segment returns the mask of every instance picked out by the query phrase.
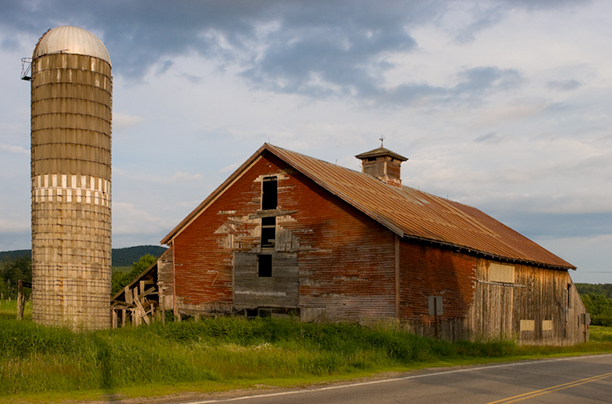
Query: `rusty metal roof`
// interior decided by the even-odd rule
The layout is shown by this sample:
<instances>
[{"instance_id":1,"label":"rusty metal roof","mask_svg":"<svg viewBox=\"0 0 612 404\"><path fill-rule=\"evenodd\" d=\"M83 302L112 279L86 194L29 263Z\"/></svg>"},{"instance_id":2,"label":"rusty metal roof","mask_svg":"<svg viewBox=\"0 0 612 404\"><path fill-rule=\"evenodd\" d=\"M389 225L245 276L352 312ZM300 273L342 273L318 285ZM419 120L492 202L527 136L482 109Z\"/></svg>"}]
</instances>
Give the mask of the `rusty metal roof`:
<instances>
[{"instance_id":1,"label":"rusty metal roof","mask_svg":"<svg viewBox=\"0 0 612 404\"><path fill-rule=\"evenodd\" d=\"M400 236L452 247L470 253L479 254L493 258L561 269L576 269L573 265L560 258L522 235L475 208L405 186L400 188L388 185L372 176L269 144L265 144L171 232L161 242L166 244L189 223L236 178L242 175L243 171L262 154L269 152L278 157L328 191L356 208Z\"/></svg>"}]
</instances>

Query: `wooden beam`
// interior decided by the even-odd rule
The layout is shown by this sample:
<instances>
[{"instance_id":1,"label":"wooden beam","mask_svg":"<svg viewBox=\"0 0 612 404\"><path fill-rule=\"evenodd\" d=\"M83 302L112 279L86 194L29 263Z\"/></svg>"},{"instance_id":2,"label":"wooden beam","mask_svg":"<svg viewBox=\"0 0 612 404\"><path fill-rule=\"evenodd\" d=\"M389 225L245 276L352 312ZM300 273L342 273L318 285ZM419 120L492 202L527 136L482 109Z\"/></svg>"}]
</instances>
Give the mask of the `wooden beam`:
<instances>
[{"instance_id":1,"label":"wooden beam","mask_svg":"<svg viewBox=\"0 0 612 404\"><path fill-rule=\"evenodd\" d=\"M147 314L142 305L140 301L140 299L136 299L135 301L140 312L139 315L143 318L147 325L150 325L150 321Z\"/></svg>"}]
</instances>

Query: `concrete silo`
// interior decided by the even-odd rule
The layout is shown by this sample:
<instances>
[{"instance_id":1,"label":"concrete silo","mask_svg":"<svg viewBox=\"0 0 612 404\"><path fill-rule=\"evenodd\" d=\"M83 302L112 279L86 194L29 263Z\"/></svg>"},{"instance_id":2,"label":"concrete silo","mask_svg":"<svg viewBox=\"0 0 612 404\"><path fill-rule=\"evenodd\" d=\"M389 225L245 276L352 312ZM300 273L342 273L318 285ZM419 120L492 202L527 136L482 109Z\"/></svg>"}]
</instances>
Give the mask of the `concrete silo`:
<instances>
[{"instance_id":1,"label":"concrete silo","mask_svg":"<svg viewBox=\"0 0 612 404\"><path fill-rule=\"evenodd\" d=\"M33 52L31 70L31 152L32 220L33 319L37 323L83 329L109 328L110 324L111 246L111 136L112 90L111 62L106 47L95 35L83 29L70 26L61 26L50 30L41 37Z\"/></svg>"}]
</instances>

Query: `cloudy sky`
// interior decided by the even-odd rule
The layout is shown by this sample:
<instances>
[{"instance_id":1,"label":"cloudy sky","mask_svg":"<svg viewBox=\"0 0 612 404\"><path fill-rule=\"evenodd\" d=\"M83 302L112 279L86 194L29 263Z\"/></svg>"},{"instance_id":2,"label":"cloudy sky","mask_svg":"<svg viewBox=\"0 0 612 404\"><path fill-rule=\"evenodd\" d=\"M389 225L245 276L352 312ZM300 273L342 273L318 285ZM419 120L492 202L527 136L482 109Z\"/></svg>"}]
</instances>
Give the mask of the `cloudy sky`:
<instances>
[{"instance_id":1,"label":"cloudy sky","mask_svg":"<svg viewBox=\"0 0 612 404\"><path fill-rule=\"evenodd\" d=\"M113 247L160 243L160 239L265 142L359 170L359 164L354 155L378 147L383 135L385 147L410 158L403 166L403 184L475 206L537 242L578 267L572 275L576 282L612 283L612 54L612 2L569 0L445 1L266 1L50 0L1 0L0 11L0 250L30 248L29 83L20 80L21 58L30 56L38 39L48 28L73 24L95 33L105 44L112 58L114 79L113 142Z\"/></svg>"}]
</instances>

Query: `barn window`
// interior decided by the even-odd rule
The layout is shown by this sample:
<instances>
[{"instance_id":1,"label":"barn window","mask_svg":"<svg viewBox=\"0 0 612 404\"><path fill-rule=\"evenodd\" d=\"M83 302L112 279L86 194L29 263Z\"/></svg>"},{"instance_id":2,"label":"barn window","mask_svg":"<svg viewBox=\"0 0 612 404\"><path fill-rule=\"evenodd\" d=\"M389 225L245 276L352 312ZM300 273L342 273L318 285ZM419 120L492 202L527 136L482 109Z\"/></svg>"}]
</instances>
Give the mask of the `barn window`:
<instances>
[{"instance_id":1,"label":"barn window","mask_svg":"<svg viewBox=\"0 0 612 404\"><path fill-rule=\"evenodd\" d=\"M262 204L261 209L263 210L276 209L277 205L277 181L276 177L266 177L263 179L262 190Z\"/></svg>"},{"instance_id":2,"label":"barn window","mask_svg":"<svg viewBox=\"0 0 612 404\"><path fill-rule=\"evenodd\" d=\"M515 270L514 266L510 265L506 265L495 263L491 263L489 267L489 281L493 282L510 283L515 283Z\"/></svg>"},{"instance_id":3,"label":"barn window","mask_svg":"<svg viewBox=\"0 0 612 404\"><path fill-rule=\"evenodd\" d=\"M276 219L275 217L262 217L261 240L261 247L274 247L275 241Z\"/></svg>"},{"instance_id":4,"label":"barn window","mask_svg":"<svg viewBox=\"0 0 612 404\"><path fill-rule=\"evenodd\" d=\"M263 254L257 256L258 258L258 276L261 277L271 277L272 275L272 256L268 254L265 255Z\"/></svg>"},{"instance_id":5,"label":"barn window","mask_svg":"<svg viewBox=\"0 0 612 404\"><path fill-rule=\"evenodd\" d=\"M571 309L571 288L572 284L570 283L568 283L567 286L567 305L568 309Z\"/></svg>"},{"instance_id":6,"label":"barn window","mask_svg":"<svg viewBox=\"0 0 612 404\"><path fill-rule=\"evenodd\" d=\"M535 320L520 319L520 331L534 331L535 329Z\"/></svg>"},{"instance_id":7,"label":"barn window","mask_svg":"<svg viewBox=\"0 0 612 404\"><path fill-rule=\"evenodd\" d=\"M261 209L264 210L277 209L277 181L276 177L264 177L262 184L262 188ZM261 224L261 247L274 247L276 226L276 217L263 217Z\"/></svg>"}]
</instances>

